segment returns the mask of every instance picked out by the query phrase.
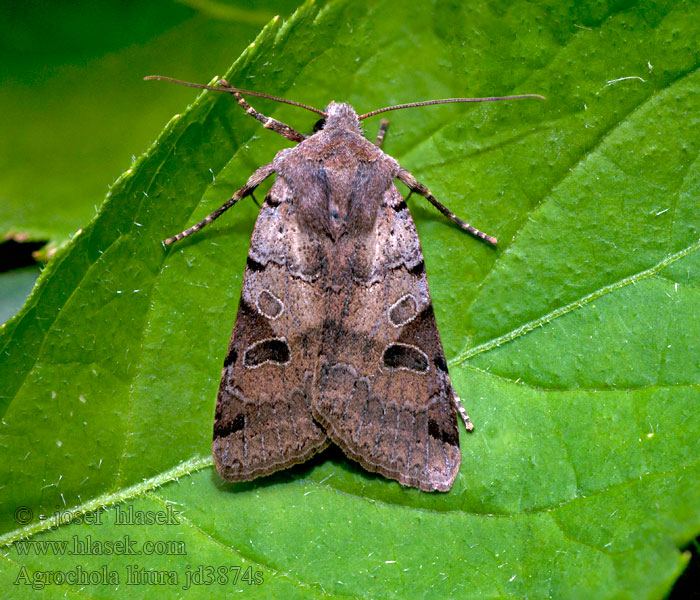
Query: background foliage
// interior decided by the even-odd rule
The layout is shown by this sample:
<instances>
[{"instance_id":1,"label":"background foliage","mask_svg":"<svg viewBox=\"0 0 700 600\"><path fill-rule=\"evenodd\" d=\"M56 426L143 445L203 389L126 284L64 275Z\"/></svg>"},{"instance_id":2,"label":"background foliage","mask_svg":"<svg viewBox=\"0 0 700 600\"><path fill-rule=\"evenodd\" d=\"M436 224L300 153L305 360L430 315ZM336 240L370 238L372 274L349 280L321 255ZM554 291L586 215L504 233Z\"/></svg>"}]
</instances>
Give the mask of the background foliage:
<instances>
[{"instance_id":1,"label":"background foliage","mask_svg":"<svg viewBox=\"0 0 700 600\"><path fill-rule=\"evenodd\" d=\"M450 494L426 494L366 473L332 449L299 467L249 484L222 484L209 459L210 430L219 371L234 318L247 247L257 208L249 201L209 229L167 251L159 241L205 216L286 143L258 126L224 95L205 94L166 127L157 142L118 179L96 218L52 259L25 307L0 332L0 435L5 459L0 476L1 579L12 596L23 597L27 588L13 584L20 569L99 569L106 561L124 577L129 564L184 573L187 565L242 565L262 574L265 583L252 591L240 582L234 588L261 597L583 597L662 597L689 559L678 550L700 531L700 484L697 446L700 325L695 318L700 282L697 199L700 182L698 163L698 8L692 3L422 3L399 15L394 2L336 2L302 7L290 20L269 24L225 76L238 84L323 107L330 99L346 99L360 110L424 98L536 92L549 100L465 107L443 106L394 114L385 149L413 172L451 209L501 240L496 252L459 232L419 199L410 201L424 249L437 317L455 385L477 428L461 438L463 468ZM188 556L73 556L21 554L21 540L117 539L126 534L137 540L184 540ZM115 508L183 511L179 526L117 526ZM84 512L107 505L101 526L39 520L59 507ZM46 596L117 597L125 586L47 586ZM308 131L315 118L300 111L259 100L258 109ZM21 528L13 511L19 506L31 507L35 519ZM188 593L227 596L232 588L216 584ZM160 586L161 596L181 597L178 586ZM134 596L148 595L148 585L128 588ZM35 221L37 233L57 234Z\"/></svg>"}]
</instances>

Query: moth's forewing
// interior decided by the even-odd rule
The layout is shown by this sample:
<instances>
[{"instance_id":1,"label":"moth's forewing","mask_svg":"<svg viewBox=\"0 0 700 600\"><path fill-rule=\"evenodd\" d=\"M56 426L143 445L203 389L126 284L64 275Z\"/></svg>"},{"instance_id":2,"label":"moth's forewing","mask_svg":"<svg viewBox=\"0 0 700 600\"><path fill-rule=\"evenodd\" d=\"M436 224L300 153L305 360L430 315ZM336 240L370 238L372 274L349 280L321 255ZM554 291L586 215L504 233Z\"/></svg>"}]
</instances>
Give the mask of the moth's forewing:
<instances>
[{"instance_id":1,"label":"moth's forewing","mask_svg":"<svg viewBox=\"0 0 700 600\"><path fill-rule=\"evenodd\" d=\"M329 439L312 418L310 407L312 375L320 344L318 319L323 310L322 297L317 294L314 285L318 278L318 261L304 255L293 204L283 200L290 194L283 179L277 179L262 208L255 226L245 272L240 302L219 389L214 427L213 453L217 468L224 478L232 481L249 480L304 461L328 445Z\"/></svg>"},{"instance_id":2,"label":"moth's forewing","mask_svg":"<svg viewBox=\"0 0 700 600\"><path fill-rule=\"evenodd\" d=\"M449 491L459 469L460 461L457 418L452 399L452 389L431 303L420 244L411 216L397 189L392 185L382 198L372 232L356 240L347 265L348 274L343 292L330 299L323 331L312 404L313 413L331 438L351 457L368 469L426 491Z\"/></svg>"}]
</instances>

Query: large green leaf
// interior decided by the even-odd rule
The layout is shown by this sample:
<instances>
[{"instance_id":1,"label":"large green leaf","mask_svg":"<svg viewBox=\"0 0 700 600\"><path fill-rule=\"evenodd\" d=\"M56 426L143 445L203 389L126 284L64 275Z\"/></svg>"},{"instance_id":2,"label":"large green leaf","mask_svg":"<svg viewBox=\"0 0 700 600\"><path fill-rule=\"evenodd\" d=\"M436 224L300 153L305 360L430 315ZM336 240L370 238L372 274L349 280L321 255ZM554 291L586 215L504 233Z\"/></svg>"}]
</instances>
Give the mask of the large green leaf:
<instances>
[{"instance_id":1,"label":"large green leaf","mask_svg":"<svg viewBox=\"0 0 700 600\"><path fill-rule=\"evenodd\" d=\"M700 532L699 389L700 326L695 318L700 282L698 122L700 78L695 43L700 33L700 10L694 4L469 3L420 3L403 15L390 0L362 3L339 0L323 6L306 5L287 22L271 23L226 76L237 84L321 106L332 99L347 100L362 111L393 103L434 97L535 92L549 101L417 109L393 114L385 147L457 213L501 240L495 251L464 235L419 199L410 201L425 251L432 294L456 389L467 406L477 430L461 437L463 465L451 493L427 494L365 472L333 449L298 467L249 484L225 485L210 465L210 431L219 374L235 313L246 251L257 208L247 201L202 233L166 251L159 241L207 215L285 142L252 121L224 94L204 94L184 115L173 119L156 144L117 182L99 216L47 267L27 305L1 332L4 469L0 486L4 589L25 598L32 571L113 568L122 585L51 585L48 596L107 597L185 594L177 585L125 585L129 565L177 572L183 586L188 566L250 566L265 582L254 587L245 582L199 586L194 593L211 598L239 590L256 597L489 598L662 597L688 560L678 549ZM183 541L187 556L63 556L20 543L85 539L108 540L128 535L137 542ZM119 510L182 511L177 525L117 525L114 504ZM109 505L100 525L39 520L59 507L86 512ZM315 117L260 100L258 109L307 130ZM33 510L33 521L19 527L13 512L22 505Z\"/></svg>"}]
</instances>

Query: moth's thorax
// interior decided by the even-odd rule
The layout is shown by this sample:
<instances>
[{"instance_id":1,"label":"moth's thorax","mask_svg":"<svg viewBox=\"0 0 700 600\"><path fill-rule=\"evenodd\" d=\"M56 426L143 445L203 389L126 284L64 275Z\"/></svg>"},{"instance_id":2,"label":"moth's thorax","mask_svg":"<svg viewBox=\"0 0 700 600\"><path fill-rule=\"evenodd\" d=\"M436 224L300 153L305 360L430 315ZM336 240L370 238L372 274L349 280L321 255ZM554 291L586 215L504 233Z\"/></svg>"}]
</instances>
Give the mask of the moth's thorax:
<instances>
[{"instance_id":1,"label":"moth's thorax","mask_svg":"<svg viewBox=\"0 0 700 600\"><path fill-rule=\"evenodd\" d=\"M372 231L384 193L392 184L399 171L398 163L384 153L373 143L363 137L357 114L349 104L332 102L326 108L327 117L324 128L292 148L284 149L276 156L273 165L278 178L285 181L273 190L294 205L296 218L304 230L326 236L334 242L343 237L362 236Z\"/></svg>"},{"instance_id":2,"label":"moth's thorax","mask_svg":"<svg viewBox=\"0 0 700 600\"><path fill-rule=\"evenodd\" d=\"M362 134L359 118L357 114L351 105L347 103L330 102L324 109L327 115L324 130L339 128L348 130L358 134Z\"/></svg>"}]
</instances>

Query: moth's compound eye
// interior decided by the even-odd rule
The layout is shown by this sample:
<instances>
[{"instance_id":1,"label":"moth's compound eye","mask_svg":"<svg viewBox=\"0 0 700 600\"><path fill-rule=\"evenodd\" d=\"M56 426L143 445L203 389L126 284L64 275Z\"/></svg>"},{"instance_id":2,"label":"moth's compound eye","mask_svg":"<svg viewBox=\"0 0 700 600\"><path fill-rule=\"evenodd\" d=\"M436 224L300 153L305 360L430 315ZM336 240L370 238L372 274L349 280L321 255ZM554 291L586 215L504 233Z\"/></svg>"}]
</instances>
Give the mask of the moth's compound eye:
<instances>
[{"instance_id":1,"label":"moth's compound eye","mask_svg":"<svg viewBox=\"0 0 700 600\"><path fill-rule=\"evenodd\" d=\"M313 129L313 133L315 133L321 130L325 127L326 122L326 118L320 118L314 125Z\"/></svg>"}]
</instances>

